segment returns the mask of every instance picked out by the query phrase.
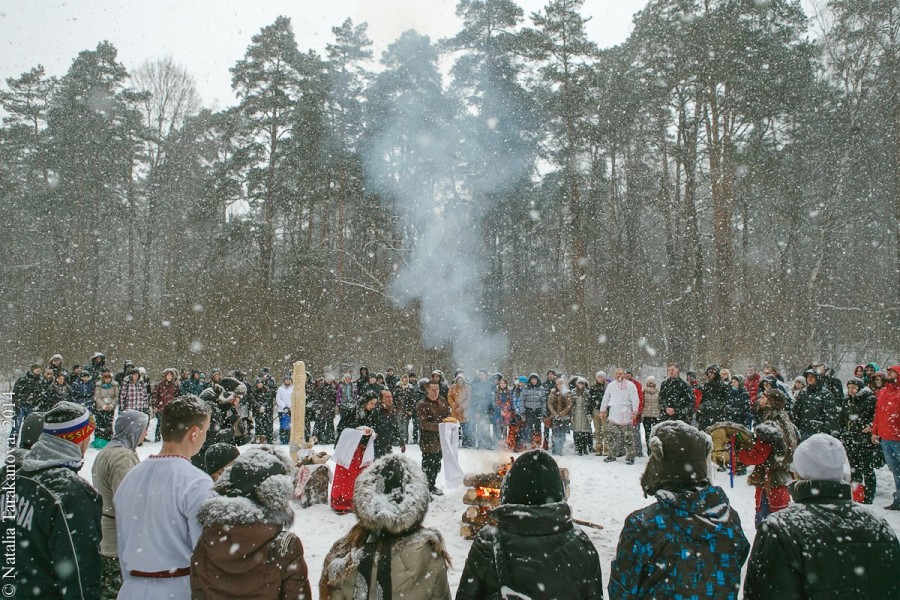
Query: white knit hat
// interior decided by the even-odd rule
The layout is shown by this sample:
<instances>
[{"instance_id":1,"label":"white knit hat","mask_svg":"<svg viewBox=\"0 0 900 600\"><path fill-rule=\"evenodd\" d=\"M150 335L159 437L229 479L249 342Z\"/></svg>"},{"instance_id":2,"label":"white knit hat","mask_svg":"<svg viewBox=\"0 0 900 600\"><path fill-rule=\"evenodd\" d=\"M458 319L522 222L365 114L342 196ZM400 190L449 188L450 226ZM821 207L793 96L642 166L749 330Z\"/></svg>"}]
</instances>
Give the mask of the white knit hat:
<instances>
[{"instance_id":1,"label":"white knit hat","mask_svg":"<svg viewBox=\"0 0 900 600\"><path fill-rule=\"evenodd\" d=\"M846 452L840 441L830 435L821 433L813 435L797 447L793 455L793 469L801 479L807 480L830 481L850 481L850 467Z\"/></svg>"}]
</instances>

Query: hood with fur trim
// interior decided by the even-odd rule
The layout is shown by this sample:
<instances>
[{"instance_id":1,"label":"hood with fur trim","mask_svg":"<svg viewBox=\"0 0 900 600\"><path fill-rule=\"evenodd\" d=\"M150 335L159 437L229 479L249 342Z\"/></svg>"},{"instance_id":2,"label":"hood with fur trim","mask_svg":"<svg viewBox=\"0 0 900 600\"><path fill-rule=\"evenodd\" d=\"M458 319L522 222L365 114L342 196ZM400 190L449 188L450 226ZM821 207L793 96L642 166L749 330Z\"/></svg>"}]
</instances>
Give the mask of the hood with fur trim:
<instances>
[{"instance_id":1,"label":"hood with fur trim","mask_svg":"<svg viewBox=\"0 0 900 600\"><path fill-rule=\"evenodd\" d=\"M399 535L417 528L425 517L430 503L430 494L427 480L420 466L405 456L397 455L388 455L376 461L358 477L354 489L354 501L355 511L361 525L367 530Z\"/></svg>"},{"instance_id":2,"label":"hood with fur trim","mask_svg":"<svg viewBox=\"0 0 900 600\"><path fill-rule=\"evenodd\" d=\"M263 446L247 450L226 470L215 484L215 490L221 495L206 500L197 515L202 526L227 525L273 524L287 529L294 523L294 512L290 504L294 490L293 481L294 467L287 456L271 447ZM248 471L260 473L259 482L254 482L250 493L245 492L245 482L231 481L236 477L233 472L236 466L240 472ZM278 474L265 474L273 470L282 471Z\"/></svg>"}]
</instances>

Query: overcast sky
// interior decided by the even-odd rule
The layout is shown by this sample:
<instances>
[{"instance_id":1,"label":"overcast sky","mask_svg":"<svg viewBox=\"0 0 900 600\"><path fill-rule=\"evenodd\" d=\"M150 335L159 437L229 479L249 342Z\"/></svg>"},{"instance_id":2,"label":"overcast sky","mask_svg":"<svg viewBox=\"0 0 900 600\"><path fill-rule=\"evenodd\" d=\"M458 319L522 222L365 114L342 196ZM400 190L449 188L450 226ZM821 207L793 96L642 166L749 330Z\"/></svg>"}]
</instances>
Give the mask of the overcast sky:
<instances>
[{"instance_id":1,"label":"overcast sky","mask_svg":"<svg viewBox=\"0 0 900 600\"><path fill-rule=\"evenodd\" d=\"M405 30L412 28L435 39L452 35L460 28L460 22L455 13L456 0L74 0L63 1L32 0L0 0L0 78L17 76L38 64L43 64L49 74L62 76L79 51L95 48L99 41L108 40L119 50L119 59L130 70L144 61L169 55L194 75L205 105L219 108L234 104L229 70L243 55L253 35L280 15L290 16L300 50L314 49L321 52L332 39L331 29L349 16L356 23L367 22L376 57ZM645 5L647 0L585 0L583 14L592 18L587 25L588 36L603 48L623 42L632 30L632 16ZM527 15L543 7L547 0L519 0Z\"/></svg>"}]
</instances>

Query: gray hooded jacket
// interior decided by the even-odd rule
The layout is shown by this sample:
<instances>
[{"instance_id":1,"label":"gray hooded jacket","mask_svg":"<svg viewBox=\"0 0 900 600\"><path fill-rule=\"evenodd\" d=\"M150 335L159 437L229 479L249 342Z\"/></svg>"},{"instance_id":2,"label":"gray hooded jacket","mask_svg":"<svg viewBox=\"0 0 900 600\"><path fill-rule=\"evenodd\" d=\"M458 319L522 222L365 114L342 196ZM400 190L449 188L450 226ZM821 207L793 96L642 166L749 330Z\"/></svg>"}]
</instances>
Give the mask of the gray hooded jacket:
<instances>
[{"instance_id":1,"label":"gray hooded jacket","mask_svg":"<svg viewBox=\"0 0 900 600\"><path fill-rule=\"evenodd\" d=\"M121 412L115 423L113 438L97 456L92 468L92 477L95 488L101 495L103 502L101 523L102 537L100 548L101 554L108 557L117 557L115 510L113 499L115 493L123 478L139 461L136 449L149 422L148 414L135 410L126 410Z\"/></svg>"}]
</instances>

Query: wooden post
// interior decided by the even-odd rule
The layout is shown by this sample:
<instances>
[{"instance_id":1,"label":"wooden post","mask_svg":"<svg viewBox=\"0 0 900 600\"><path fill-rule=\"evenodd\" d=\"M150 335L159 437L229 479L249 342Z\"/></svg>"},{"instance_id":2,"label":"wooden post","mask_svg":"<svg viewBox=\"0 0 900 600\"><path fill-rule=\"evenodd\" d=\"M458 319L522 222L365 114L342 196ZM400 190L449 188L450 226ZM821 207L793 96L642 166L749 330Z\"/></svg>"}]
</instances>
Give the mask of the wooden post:
<instances>
[{"instance_id":1,"label":"wooden post","mask_svg":"<svg viewBox=\"0 0 900 600\"><path fill-rule=\"evenodd\" d=\"M291 412L290 455L293 462L296 463L298 458L296 449L302 447L305 441L305 425L306 391L305 387L306 381L306 374L305 363L302 361L296 361L293 366L293 388L291 400Z\"/></svg>"}]
</instances>

